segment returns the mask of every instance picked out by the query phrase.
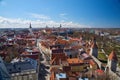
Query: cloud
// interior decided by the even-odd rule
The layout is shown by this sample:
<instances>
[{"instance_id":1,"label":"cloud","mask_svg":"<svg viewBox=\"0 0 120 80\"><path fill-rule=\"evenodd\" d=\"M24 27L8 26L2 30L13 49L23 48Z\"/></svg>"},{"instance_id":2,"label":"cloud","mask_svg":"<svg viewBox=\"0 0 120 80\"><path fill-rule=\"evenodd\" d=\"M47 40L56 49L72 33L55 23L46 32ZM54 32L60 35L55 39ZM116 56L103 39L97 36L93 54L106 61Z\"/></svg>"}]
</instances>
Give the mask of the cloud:
<instances>
[{"instance_id":1,"label":"cloud","mask_svg":"<svg viewBox=\"0 0 120 80\"><path fill-rule=\"evenodd\" d=\"M67 16L67 13L63 13L59 14L60 18L65 20L69 19L65 16Z\"/></svg>"},{"instance_id":2,"label":"cloud","mask_svg":"<svg viewBox=\"0 0 120 80\"><path fill-rule=\"evenodd\" d=\"M61 13L60 16L64 16L68 14L66 13Z\"/></svg>"},{"instance_id":3,"label":"cloud","mask_svg":"<svg viewBox=\"0 0 120 80\"><path fill-rule=\"evenodd\" d=\"M30 13L28 14L33 18L44 20L49 20L52 19L48 16L42 14Z\"/></svg>"},{"instance_id":4,"label":"cloud","mask_svg":"<svg viewBox=\"0 0 120 80\"><path fill-rule=\"evenodd\" d=\"M28 28L30 23L32 23L32 27L35 28L42 28L46 26L47 25L49 27L54 27L52 26L57 27L59 27L61 23L62 25L62 27L75 28L82 28L89 27L89 26L78 24L80 23L75 23L71 21L67 22L58 22L51 20L46 21L36 20L30 20L22 19L18 18L20 19L16 19L1 17L0 15L0 28Z\"/></svg>"}]
</instances>

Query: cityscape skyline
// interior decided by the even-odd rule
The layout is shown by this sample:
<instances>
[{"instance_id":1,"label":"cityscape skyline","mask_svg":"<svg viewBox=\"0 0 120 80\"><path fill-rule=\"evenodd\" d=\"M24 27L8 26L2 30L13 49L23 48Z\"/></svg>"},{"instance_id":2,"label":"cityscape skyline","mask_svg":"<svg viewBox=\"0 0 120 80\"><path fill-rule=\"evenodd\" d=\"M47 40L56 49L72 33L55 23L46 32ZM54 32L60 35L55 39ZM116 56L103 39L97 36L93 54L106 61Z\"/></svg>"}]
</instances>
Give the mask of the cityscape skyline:
<instances>
[{"instance_id":1,"label":"cityscape skyline","mask_svg":"<svg viewBox=\"0 0 120 80\"><path fill-rule=\"evenodd\" d=\"M59 27L59 26L61 23L63 27L67 27L86 28L115 28L113 27L119 28L120 26L120 1L118 0L86 0L75 0L77 1L69 0L61 0L59 1L55 0L49 1L51 0L35 0L37 1L32 0L28 1L29 0L18 0L20 1L12 0L0 0L0 28L25 28L29 27L30 22L31 23L33 28L47 27L46 26L46 25L49 27Z\"/></svg>"}]
</instances>

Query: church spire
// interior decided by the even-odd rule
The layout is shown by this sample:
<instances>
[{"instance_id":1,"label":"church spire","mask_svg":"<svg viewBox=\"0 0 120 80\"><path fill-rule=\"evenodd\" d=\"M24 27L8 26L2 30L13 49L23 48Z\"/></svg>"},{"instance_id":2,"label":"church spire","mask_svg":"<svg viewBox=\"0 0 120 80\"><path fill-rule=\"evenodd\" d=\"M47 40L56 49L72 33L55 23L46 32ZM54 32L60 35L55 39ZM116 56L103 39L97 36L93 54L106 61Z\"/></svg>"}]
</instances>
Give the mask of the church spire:
<instances>
[{"instance_id":1,"label":"church spire","mask_svg":"<svg viewBox=\"0 0 120 80\"><path fill-rule=\"evenodd\" d=\"M113 51L115 50L113 50L108 57L108 61L107 65L110 70L114 72L116 72L117 68L118 59L116 53Z\"/></svg>"},{"instance_id":2,"label":"church spire","mask_svg":"<svg viewBox=\"0 0 120 80\"><path fill-rule=\"evenodd\" d=\"M34 36L34 32L33 34L31 23L30 23L29 27L29 31L32 36Z\"/></svg>"},{"instance_id":3,"label":"church spire","mask_svg":"<svg viewBox=\"0 0 120 80\"><path fill-rule=\"evenodd\" d=\"M61 23L60 25L60 29L62 27Z\"/></svg>"},{"instance_id":4,"label":"church spire","mask_svg":"<svg viewBox=\"0 0 120 80\"><path fill-rule=\"evenodd\" d=\"M29 28L32 28L31 23L30 24Z\"/></svg>"},{"instance_id":5,"label":"church spire","mask_svg":"<svg viewBox=\"0 0 120 80\"><path fill-rule=\"evenodd\" d=\"M116 60L117 62L118 59L116 54L115 51L112 51L109 56L108 58L111 60Z\"/></svg>"}]
</instances>

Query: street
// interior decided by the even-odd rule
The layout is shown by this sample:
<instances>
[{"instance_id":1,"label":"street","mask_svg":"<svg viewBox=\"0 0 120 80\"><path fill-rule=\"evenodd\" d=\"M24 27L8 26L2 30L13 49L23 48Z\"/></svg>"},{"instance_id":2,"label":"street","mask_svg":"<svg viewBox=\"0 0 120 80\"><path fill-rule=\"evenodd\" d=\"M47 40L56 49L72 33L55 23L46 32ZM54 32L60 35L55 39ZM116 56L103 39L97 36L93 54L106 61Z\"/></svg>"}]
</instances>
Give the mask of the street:
<instances>
[{"instance_id":1,"label":"street","mask_svg":"<svg viewBox=\"0 0 120 80\"><path fill-rule=\"evenodd\" d=\"M43 53L39 46L39 42L40 40L41 39L37 40L38 47L40 52L39 59L40 57L39 61L40 59L39 64L39 69L38 80L49 80L50 79L50 75L49 77L50 73L50 65L47 58L48 58L47 54L46 56L45 53Z\"/></svg>"}]
</instances>

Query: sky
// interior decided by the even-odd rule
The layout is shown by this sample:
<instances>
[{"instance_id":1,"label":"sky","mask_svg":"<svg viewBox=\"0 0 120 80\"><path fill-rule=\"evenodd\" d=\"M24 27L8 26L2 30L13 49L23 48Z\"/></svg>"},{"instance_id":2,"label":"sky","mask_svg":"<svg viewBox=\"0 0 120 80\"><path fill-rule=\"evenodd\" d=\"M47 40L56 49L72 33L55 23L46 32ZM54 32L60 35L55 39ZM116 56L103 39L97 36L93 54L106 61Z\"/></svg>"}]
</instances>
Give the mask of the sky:
<instances>
[{"instance_id":1,"label":"sky","mask_svg":"<svg viewBox=\"0 0 120 80\"><path fill-rule=\"evenodd\" d=\"M30 22L32 25L32 27L46 27L46 25L49 27L59 27L60 24L62 24L62 27L67 27L86 28L93 28L91 27L98 28L110 28L114 27L119 28L120 26L120 0L0 0L0 28L25 28L29 27Z\"/></svg>"}]
</instances>

